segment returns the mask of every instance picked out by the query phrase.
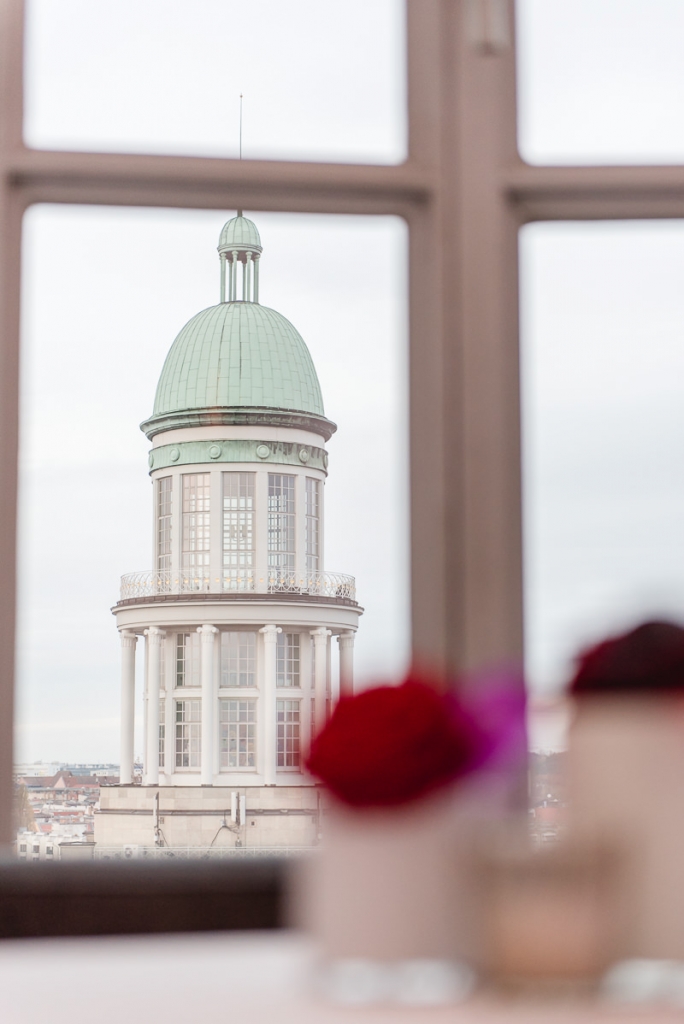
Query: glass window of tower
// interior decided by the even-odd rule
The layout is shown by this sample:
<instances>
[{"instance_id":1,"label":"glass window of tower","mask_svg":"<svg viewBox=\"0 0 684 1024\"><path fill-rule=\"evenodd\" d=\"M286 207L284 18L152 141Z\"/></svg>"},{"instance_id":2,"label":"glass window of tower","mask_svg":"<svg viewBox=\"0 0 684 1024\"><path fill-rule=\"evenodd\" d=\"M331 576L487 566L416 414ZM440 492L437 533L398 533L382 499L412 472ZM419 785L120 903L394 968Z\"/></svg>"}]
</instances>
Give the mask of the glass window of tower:
<instances>
[{"instance_id":1,"label":"glass window of tower","mask_svg":"<svg viewBox=\"0 0 684 1024\"><path fill-rule=\"evenodd\" d=\"M300 700L277 700L277 768L298 768L300 764Z\"/></svg>"},{"instance_id":2,"label":"glass window of tower","mask_svg":"<svg viewBox=\"0 0 684 1024\"><path fill-rule=\"evenodd\" d=\"M168 476L157 480L157 568L161 572L171 570L171 526L172 504L172 477Z\"/></svg>"},{"instance_id":3,"label":"glass window of tower","mask_svg":"<svg viewBox=\"0 0 684 1024\"><path fill-rule=\"evenodd\" d=\"M244 686L256 686L255 670L256 656L256 634L252 632L245 632L223 631L221 635L221 685L225 687Z\"/></svg>"},{"instance_id":4,"label":"glass window of tower","mask_svg":"<svg viewBox=\"0 0 684 1024\"><path fill-rule=\"evenodd\" d=\"M320 567L320 481L314 478L306 477L306 549L307 573L316 572Z\"/></svg>"},{"instance_id":5,"label":"glass window of tower","mask_svg":"<svg viewBox=\"0 0 684 1024\"><path fill-rule=\"evenodd\" d=\"M180 633L176 635L176 664L175 683L176 687L187 686L200 686L200 637L195 631L191 633Z\"/></svg>"},{"instance_id":6,"label":"glass window of tower","mask_svg":"<svg viewBox=\"0 0 684 1024\"><path fill-rule=\"evenodd\" d=\"M197 700L176 701L175 764L177 768L199 768L201 755L201 702Z\"/></svg>"},{"instance_id":7,"label":"glass window of tower","mask_svg":"<svg viewBox=\"0 0 684 1024\"><path fill-rule=\"evenodd\" d=\"M184 474L182 478L183 484L182 551L182 568L194 576L204 577L208 572L210 552L210 473Z\"/></svg>"},{"instance_id":8,"label":"glass window of tower","mask_svg":"<svg viewBox=\"0 0 684 1024\"><path fill-rule=\"evenodd\" d=\"M220 769L243 768L254 768L256 761L256 702L252 700L243 700L229 699L220 701Z\"/></svg>"},{"instance_id":9,"label":"glass window of tower","mask_svg":"<svg viewBox=\"0 0 684 1024\"><path fill-rule=\"evenodd\" d=\"M255 474L247 472L224 472L223 478L223 584L225 589L235 590L251 589L253 585L253 572L255 561Z\"/></svg>"},{"instance_id":10,"label":"glass window of tower","mask_svg":"<svg viewBox=\"0 0 684 1024\"><path fill-rule=\"evenodd\" d=\"M279 633L277 639L277 656L276 685L280 687L300 686L300 635L296 633Z\"/></svg>"},{"instance_id":11,"label":"glass window of tower","mask_svg":"<svg viewBox=\"0 0 684 1024\"><path fill-rule=\"evenodd\" d=\"M165 764L165 699L159 699L159 743L158 747L159 761L159 767L163 769Z\"/></svg>"},{"instance_id":12,"label":"glass window of tower","mask_svg":"<svg viewBox=\"0 0 684 1024\"><path fill-rule=\"evenodd\" d=\"M268 480L268 546L269 568L291 570L295 569L295 475L269 473Z\"/></svg>"}]
</instances>

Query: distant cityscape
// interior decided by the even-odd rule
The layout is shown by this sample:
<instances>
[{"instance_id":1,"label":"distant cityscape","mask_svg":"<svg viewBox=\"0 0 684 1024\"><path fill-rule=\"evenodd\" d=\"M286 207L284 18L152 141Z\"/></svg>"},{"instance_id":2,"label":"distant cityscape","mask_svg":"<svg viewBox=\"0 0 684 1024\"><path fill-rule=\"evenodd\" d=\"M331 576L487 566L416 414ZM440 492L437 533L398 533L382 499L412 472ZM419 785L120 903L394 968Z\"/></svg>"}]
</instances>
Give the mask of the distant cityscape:
<instances>
[{"instance_id":1,"label":"distant cityscape","mask_svg":"<svg viewBox=\"0 0 684 1024\"><path fill-rule=\"evenodd\" d=\"M119 764L92 763L40 762L15 765L15 781L17 830L16 851L19 858L26 860L52 860L82 857L91 858L94 853L94 815L99 808L101 787L119 785ZM142 762L136 764L137 782L142 780Z\"/></svg>"},{"instance_id":2,"label":"distant cityscape","mask_svg":"<svg viewBox=\"0 0 684 1024\"><path fill-rule=\"evenodd\" d=\"M95 818L99 811L102 790L119 785L119 765L110 763L39 762L16 765L15 772L17 828L16 851L20 859L30 861L89 859L110 854L109 850L97 851L94 835ZM530 836L535 847L555 842L562 836L566 823L567 803L564 782L564 752L535 752L530 755L529 778ZM149 856L149 850L129 843L118 854L125 859ZM136 760L134 767L134 785L143 785L143 760ZM214 851L219 855L226 852L222 846Z\"/></svg>"}]
</instances>

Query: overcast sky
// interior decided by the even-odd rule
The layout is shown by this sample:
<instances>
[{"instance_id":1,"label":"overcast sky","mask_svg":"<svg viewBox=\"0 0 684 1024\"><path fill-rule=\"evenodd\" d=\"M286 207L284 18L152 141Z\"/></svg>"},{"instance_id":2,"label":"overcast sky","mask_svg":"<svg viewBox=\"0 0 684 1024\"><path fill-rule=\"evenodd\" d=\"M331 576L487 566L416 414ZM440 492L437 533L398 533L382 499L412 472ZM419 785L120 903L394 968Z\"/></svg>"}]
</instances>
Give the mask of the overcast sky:
<instances>
[{"instance_id":1,"label":"overcast sky","mask_svg":"<svg viewBox=\"0 0 684 1024\"><path fill-rule=\"evenodd\" d=\"M119 645L111 612L121 573L150 567L150 490L141 420L149 415L164 356L185 321L218 298L217 232L232 211L150 211L41 207L28 212L25 232L19 665L18 758L117 760ZM684 405L680 398L684 367L684 225L541 225L526 228L521 238L528 669L538 691L561 684L578 645L647 613L684 611ZM44 147L236 155L239 93L243 91L245 156L395 162L405 155L402 6L395 0L345 0L344 5L308 0L31 0L29 11L26 133L30 144ZM356 575L365 609L356 660L363 680L398 676L406 660L408 637L406 517L405 228L393 219L306 217L251 212L263 235L262 300L292 320L310 347L321 380L327 414L337 422L327 487L326 567ZM520 151L530 162L656 162L684 160L684 4L676 0L526 0L520 6Z\"/></svg>"}]
</instances>

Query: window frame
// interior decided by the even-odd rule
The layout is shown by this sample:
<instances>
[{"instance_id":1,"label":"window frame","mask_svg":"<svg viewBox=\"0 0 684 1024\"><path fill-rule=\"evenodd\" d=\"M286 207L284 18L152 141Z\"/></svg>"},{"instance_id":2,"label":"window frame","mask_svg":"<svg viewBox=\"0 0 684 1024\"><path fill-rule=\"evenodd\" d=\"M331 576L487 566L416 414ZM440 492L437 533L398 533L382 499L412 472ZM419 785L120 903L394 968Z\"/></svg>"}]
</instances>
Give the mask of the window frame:
<instances>
[{"instance_id":1,"label":"window frame","mask_svg":"<svg viewBox=\"0 0 684 1024\"><path fill-rule=\"evenodd\" d=\"M409 438L411 574L411 646L416 661L437 669L457 670L486 662L521 657L523 644L517 237L522 224L546 220L651 219L684 217L684 166L530 167L517 155L514 4L508 0L407 0L408 158L400 165L367 165L30 150L23 142L23 1L0 0L0 479L0 622L5 636L15 636L17 455L22 214L34 203L53 203L399 216L409 227ZM15 645L4 644L0 656L0 844L11 845Z\"/></svg>"}]
</instances>

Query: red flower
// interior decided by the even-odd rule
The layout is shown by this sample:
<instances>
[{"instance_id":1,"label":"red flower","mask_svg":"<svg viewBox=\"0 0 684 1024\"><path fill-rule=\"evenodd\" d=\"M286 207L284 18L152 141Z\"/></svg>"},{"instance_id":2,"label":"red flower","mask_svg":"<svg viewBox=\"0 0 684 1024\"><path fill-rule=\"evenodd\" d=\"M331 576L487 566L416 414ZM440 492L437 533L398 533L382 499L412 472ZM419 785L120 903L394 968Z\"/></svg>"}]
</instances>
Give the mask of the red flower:
<instances>
[{"instance_id":1,"label":"red flower","mask_svg":"<svg viewBox=\"0 0 684 1024\"><path fill-rule=\"evenodd\" d=\"M340 700L329 722L313 742L307 763L309 771L324 782L335 796L345 803L358 807L391 806L406 803L457 779L476 766L481 740L479 730L462 709L416 678L409 677L401 686L383 686Z\"/></svg>"},{"instance_id":2,"label":"red flower","mask_svg":"<svg viewBox=\"0 0 684 1024\"><path fill-rule=\"evenodd\" d=\"M609 639L590 649L579 658L577 670L571 685L572 692L579 695L587 693L615 694L678 691L684 689L684 629L672 623L655 621L645 623L626 633Z\"/></svg>"}]
</instances>

